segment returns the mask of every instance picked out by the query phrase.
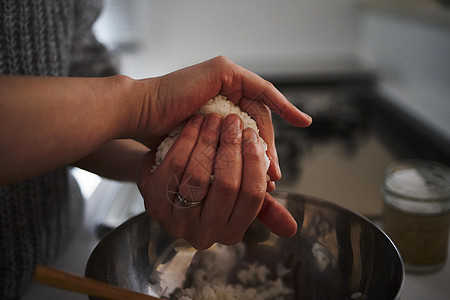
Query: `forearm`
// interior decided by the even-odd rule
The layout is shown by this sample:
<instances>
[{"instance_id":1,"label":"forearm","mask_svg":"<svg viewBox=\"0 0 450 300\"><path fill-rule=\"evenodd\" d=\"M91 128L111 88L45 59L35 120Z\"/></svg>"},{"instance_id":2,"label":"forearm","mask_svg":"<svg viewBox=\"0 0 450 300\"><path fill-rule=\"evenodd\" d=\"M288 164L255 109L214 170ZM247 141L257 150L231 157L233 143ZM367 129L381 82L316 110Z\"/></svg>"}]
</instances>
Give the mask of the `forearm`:
<instances>
[{"instance_id":1,"label":"forearm","mask_svg":"<svg viewBox=\"0 0 450 300\"><path fill-rule=\"evenodd\" d=\"M70 163L85 156L110 140L128 135L131 128L136 125L132 116L136 115L136 91L133 87L134 80L124 76L101 78L28 77L0 76L0 83L0 184L8 183L39 174Z\"/></svg>"},{"instance_id":2,"label":"forearm","mask_svg":"<svg viewBox=\"0 0 450 300\"><path fill-rule=\"evenodd\" d=\"M74 163L74 165L97 174L103 177L116 180L125 181L131 181L136 182L140 164L144 156L149 150L148 148L135 140L123 139L119 140L114 140L107 143L95 151L78 161ZM149 165L150 169L153 166Z\"/></svg>"}]
</instances>

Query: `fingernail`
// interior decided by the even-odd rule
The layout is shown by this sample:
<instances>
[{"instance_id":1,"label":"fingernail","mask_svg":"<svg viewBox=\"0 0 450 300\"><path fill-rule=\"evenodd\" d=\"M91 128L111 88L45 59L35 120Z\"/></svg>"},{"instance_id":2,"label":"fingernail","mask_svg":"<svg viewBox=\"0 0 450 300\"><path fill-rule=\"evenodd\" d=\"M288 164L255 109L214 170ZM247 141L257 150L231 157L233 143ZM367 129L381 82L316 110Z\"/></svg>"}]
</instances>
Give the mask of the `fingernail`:
<instances>
[{"instance_id":1,"label":"fingernail","mask_svg":"<svg viewBox=\"0 0 450 300\"><path fill-rule=\"evenodd\" d=\"M311 124L312 121L312 117L309 115L303 112L302 111L303 116L307 119L308 119Z\"/></svg>"},{"instance_id":2,"label":"fingernail","mask_svg":"<svg viewBox=\"0 0 450 300\"><path fill-rule=\"evenodd\" d=\"M271 192L275 190L276 189L276 185L274 181L270 181L270 179L267 183L267 192Z\"/></svg>"}]
</instances>

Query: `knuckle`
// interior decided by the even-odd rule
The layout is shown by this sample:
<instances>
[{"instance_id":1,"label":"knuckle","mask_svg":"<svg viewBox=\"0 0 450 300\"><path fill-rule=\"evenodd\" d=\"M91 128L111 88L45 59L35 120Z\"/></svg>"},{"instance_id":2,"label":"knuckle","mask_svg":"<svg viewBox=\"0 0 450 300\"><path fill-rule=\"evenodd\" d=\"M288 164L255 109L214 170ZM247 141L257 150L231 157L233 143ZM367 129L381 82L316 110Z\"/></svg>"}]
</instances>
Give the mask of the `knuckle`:
<instances>
[{"instance_id":1,"label":"knuckle","mask_svg":"<svg viewBox=\"0 0 450 300\"><path fill-rule=\"evenodd\" d=\"M218 140L218 136L217 132L206 132L200 136L198 142L198 144L203 146L205 149L201 152L204 154L208 155L214 154L215 150L217 147Z\"/></svg>"},{"instance_id":2,"label":"knuckle","mask_svg":"<svg viewBox=\"0 0 450 300\"><path fill-rule=\"evenodd\" d=\"M267 80L265 80L266 84L266 86L267 84L269 88L275 88L275 87L272 82L271 82Z\"/></svg>"},{"instance_id":3,"label":"knuckle","mask_svg":"<svg viewBox=\"0 0 450 300\"><path fill-rule=\"evenodd\" d=\"M267 184L266 182L261 181L259 182L252 182L251 184L247 184L246 186L242 188L242 193L245 195L246 201L251 202L255 204L260 203L264 200L266 192Z\"/></svg>"},{"instance_id":4,"label":"knuckle","mask_svg":"<svg viewBox=\"0 0 450 300\"><path fill-rule=\"evenodd\" d=\"M220 66L225 66L231 63L231 61L226 57L222 55L220 55L215 57L212 59L212 63L213 62L219 65Z\"/></svg>"},{"instance_id":5,"label":"knuckle","mask_svg":"<svg viewBox=\"0 0 450 300\"><path fill-rule=\"evenodd\" d=\"M244 159L250 160L251 161L255 161L260 162L258 161L263 161L264 151L262 147L257 143L246 143L244 147L243 146L243 151Z\"/></svg>"},{"instance_id":6,"label":"knuckle","mask_svg":"<svg viewBox=\"0 0 450 300\"><path fill-rule=\"evenodd\" d=\"M233 194L240 189L241 182L239 179L233 178L218 178L216 182L215 183L217 187L219 192L225 195L228 195Z\"/></svg>"},{"instance_id":7,"label":"knuckle","mask_svg":"<svg viewBox=\"0 0 450 300\"><path fill-rule=\"evenodd\" d=\"M264 104L262 104L258 106L258 116L262 118L260 119L268 119L270 122L271 125L272 121L272 117L270 108L266 105Z\"/></svg>"},{"instance_id":8,"label":"knuckle","mask_svg":"<svg viewBox=\"0 0 450 300\"><path fill-rule=\"evenodd\" d=\"M196 187L200 187L205 185L204 179L205 175L206 172L204 170L200 170L200 168L195 168L194 170L188 171L185 172L184 177L182 181L180 186L184 186L188 187L191 186Z\"/></svg>"},{"instance_id":9,"label":"knuckle","mask_svg":"<svg viewBox=\"0 0 450 300\"><path fill-rule=\"evenodd\" d=\"M266 189L266 185L263 186L265 187L258 187L258 186L254 189L251 190L248 196L248 201L252 203L256 206L259 206L263 201L265 197Z\"/></svg>"},{"instance_id":10,"label":"knuckle","mask_svg":"<svg viewBox=\"0 0 450 300\"><path fill-rule=\"evenodd\" d=\"M229 126L223 130L220 136L221 143L227 147L231 147L236 149L240 149L241 148L242 138L242 134L238 128L233 126Z\"/></svg>"},{"instance_id":11,"label":"knuckle","mask_svg":"<svg viewBox=\"0 0 450 300\"><path fill-rule=\"evenodd\" d=\"M222 145L226 148L232 151L241 151L241 145L242 141L241 140L241 136L240 136L236 134L226 134L221 136L221 145Z\"/></svg>"},{"instance_id":12,"label":"knuckle","mask_svg":"<svg viewBox=\"0 0 450 300\"><path fill-rule=\"evenodd\" d=\"M208 146L212 144L215 144L217 139L217 133L211 130L206 130L200 135L199 140L199 144L205 145Z\"/></svg>"},{"instance_id":13,"label":"knuckle","mask_svg":"<svg viewBox=\"0 0 450 300\"><path fill-rule=\"evenodd\" d=\"M257 140L250 139L245 141L242 151L244 156L248 159L257 160L262 160L262 158L264 154L264 150L262 144Z\"/></svg>"},{"instance_id":14,"label":"knuckle","mask_svg":"<svg viewBox=\"0 0 450 300\"><path fill-rule=\"evenodd\" d=\"M198 134L192 130L188 129L190 128L185 127L185 129L180 135L178 139L180 140L180 144L185 145L186 143L190 144L195 145L198 139Z\"/></svg>"},{"instance_id":15,"label":"knuckle","mask_svg":"<svg viewBox=\"0 0 450 300\"><path fill-rule=\"evenodd\" d=\"M186 167L186 163L185 159L179 156L175 156L170 159L170 170L176 174L182 174L184 171Z\"/></svg>"}]
</instances>

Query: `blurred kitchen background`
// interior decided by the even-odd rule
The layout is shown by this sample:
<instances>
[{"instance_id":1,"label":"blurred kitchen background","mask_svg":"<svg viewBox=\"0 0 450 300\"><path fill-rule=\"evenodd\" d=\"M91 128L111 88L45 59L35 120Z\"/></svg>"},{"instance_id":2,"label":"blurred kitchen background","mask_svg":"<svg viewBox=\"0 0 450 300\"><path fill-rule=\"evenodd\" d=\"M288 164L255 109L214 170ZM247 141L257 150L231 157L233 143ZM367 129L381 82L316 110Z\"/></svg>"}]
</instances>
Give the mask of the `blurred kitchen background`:
<instances>
[{"instance_id":1,"label":"blurred kitchen background","mask_svg":"<svg viewBox=\"0 0 450 300\"><path fill-rule=\"evenodd\" d=\"M329 0L277 1L266 0L231 1L213 1L207 0L181 1L106 0L104 11L95 26L96 35L116 56L122 73L137 78L161 75L221 54L270 80L295 104L313 117L313 125L306 129L293 128L275 116L274 121L277 132L277 145L284 177L278 184L278 189L309 194L333 201L369 216L378 216L381 210L381 197L379 184L389 163L400 158L426 158L450 164L450 9L442 2L427 0L393 1Z\"/></svg>"},{"instance_id":2,"label":"blurred kitchen background","mask_svg":"<svg viewBox=\"0 0 450 300\"><path fill-rule=\"evenodd\" d=\"M277 184L278 190L308 194L329 200L377 220L382 210L382 198L379 187L389 163L403 158L424 158L450 165L450 8L445 1L418 0L392 1L334 0L230 0L226 1L208 0L184 1L106 0L104 11L95 25L96 36L115 54L122 73L135 78L158 76L221 54L271 81L297 106L313 117L313 125L305 129L294 128L276 116L274 118L279 156L284 178ZM78 169L73 170L87 199L86 228L80 235L78 243L56 265L83 273L85 261L99 238L130 217L143 211L142 200L134 184L111 181ZM405 285L408 299L448 299L450 288L445 283L450 273L449 262L439 275L409 277Z\"/></svg>"}]
</instances>

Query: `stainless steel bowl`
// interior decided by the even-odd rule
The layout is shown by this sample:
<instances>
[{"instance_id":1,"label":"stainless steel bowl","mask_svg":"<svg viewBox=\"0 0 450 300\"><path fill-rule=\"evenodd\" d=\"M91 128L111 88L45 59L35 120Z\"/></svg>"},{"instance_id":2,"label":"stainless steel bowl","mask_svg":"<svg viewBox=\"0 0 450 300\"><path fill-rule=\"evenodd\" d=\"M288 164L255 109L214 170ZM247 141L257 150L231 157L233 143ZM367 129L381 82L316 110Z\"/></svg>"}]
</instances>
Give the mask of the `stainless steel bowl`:
<instances>
[{"instance_id":1,"label":"stainless steel bowl","mask_svg":"<svg viewBox=\"0 0 450 300\"><path fill-rule=\"evenodd\" d=\"M298 232L293 238L281 238L272 234L256 221L246 234L243 242L247 250L247 255L242 260L261 262L271 269L280 262L291 269L290 275L283 278L284 283L293 289L295 293L293 299L378 299L399 299L404 279L404 269L402 260L397 249L388 237L375 225L363 216L327 201L304 195L283 193L278 193L273 195L286 206L298 222ZM190 265L196 252L182 241L173 239L153 220L144 213L127 221L112 232L101 241L91 255L86 268L86 276L115 285L155 296L166 297L175 289L183 286Z\"/></svg>"}]
</instances>

